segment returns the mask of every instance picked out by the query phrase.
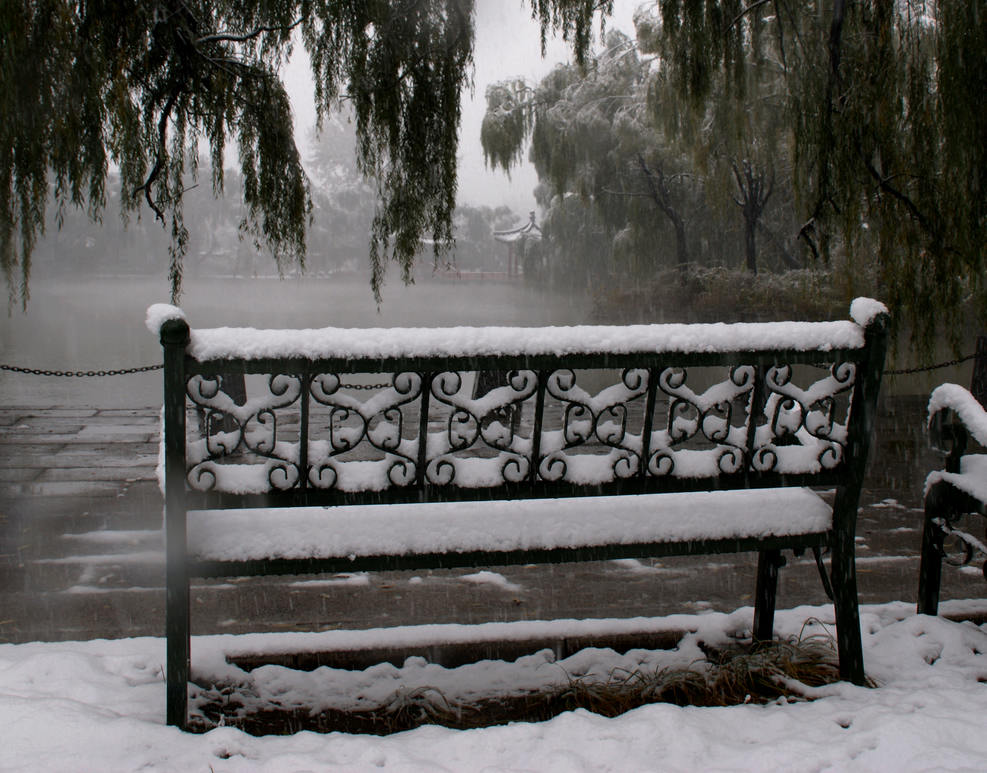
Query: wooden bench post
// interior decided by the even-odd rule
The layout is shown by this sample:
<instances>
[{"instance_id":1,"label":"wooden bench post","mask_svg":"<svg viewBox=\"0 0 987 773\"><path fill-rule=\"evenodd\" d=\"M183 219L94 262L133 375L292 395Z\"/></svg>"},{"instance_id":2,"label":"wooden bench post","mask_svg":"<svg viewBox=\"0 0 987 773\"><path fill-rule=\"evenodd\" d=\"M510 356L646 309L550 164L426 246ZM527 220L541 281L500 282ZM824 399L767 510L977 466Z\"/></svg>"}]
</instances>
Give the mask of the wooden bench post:
<instances>
[{"instance_id":1,"label":"wooden bench post","mask_svg":"<svg viewBox=\"0 0 987 773\"><path fill-rule=\"evenodd\" d=\"M186 563L186 513L185 490L186 468L186 389L184 367L185 351L190 339L189 328L184 320L165 321L161 326L160 337L164 353L164 429L165 483L165 527L167 551L166 578L166 646L167 724L182 727L186 727L190 652L189 587Z\"/></svg>"}]
</instances>

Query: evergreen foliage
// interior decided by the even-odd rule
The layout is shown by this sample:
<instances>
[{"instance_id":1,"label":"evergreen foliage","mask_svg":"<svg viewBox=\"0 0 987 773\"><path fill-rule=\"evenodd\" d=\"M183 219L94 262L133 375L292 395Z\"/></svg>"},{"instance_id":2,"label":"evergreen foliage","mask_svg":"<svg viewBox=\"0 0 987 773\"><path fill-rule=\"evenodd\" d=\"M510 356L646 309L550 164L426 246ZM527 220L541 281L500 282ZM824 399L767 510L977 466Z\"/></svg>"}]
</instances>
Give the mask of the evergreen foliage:
<instances>
[{"instance_id":1,"label":"evergreen foliage","mask_svg":"<svg viewBox=\"0 0 987 773\"><path fill-rule=\"evenodd\" d=\"M388 259L397 260L406 279L424 236L441 245L451 240L461 95L472 74L473 0L11 0L0 3L0 262L12 297L27 302L31 255L53 199L58 212L75 205L99 222L107 201L107 176L112 167L119 169L123 214L139 213L143 204L170 230L170 274L173 298L181 292L182 262L189 239L182 206L187 176L197 176L200 140L208 144L213 192L224 190L223 157L230 141L237 147L245 211L241 231L270 248L279 264L304 258L311 207L309 187L293 137L291 111L279 72L297 31L312 61L319 122L346 100L356 122L358 167L375 184L377 197L369 248L377 299ZM578 59L589 46L594 11L610 11L607 0L530 0L531 12L546 31L555 29L572 42Z\"/></svg>"}]
</instances>

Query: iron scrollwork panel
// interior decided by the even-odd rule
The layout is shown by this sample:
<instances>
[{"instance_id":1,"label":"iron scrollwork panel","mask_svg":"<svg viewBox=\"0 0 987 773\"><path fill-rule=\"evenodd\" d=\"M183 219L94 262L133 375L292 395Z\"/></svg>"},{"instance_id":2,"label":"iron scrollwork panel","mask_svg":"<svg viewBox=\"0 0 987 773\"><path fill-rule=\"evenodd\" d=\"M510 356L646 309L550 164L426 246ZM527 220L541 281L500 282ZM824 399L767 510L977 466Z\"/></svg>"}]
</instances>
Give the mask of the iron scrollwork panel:
<instances>
[{"instance_id":1,"label":"iron scrollwork panel","mask_svg":"<svg viewBox=\"0 0 987 773\"><path fill-rule=\"evenodd\" d=\"M308 484L316 488L352 491L385 489L391 486L407 486L416 479L418 454L417 419L421 409L423 376L415 371L386 374L390 382L373 384L370 396L363 400L355 393L351 393L338 373L321 373L311 378L310 393L313 402L309 448ZM372 377L379 380L380 373Z\"/></svg>"},{"instance_id":2,"label":"iron scrollwork panel","mask_svg":"<svg viewBox=\"0 0 987 773\"><path fill-rule=\"evenodd\" d=\"M653 430L647 468L649 475L694 478L712 477L741 471L747 463L747 451L756 369L748 364L729 367L726 379L713 382L700 392L689 384L690 373L686 368L673 366L663 368L658 372L657 385L667 407L664 423ZM703 368L700 376L709 381L711 368Z\"/></svg>"},{"instance_id":3,"label":"iron scrollwork panel","mask_svg":"<svg viewBox=\"0 0 987 773\"><path fill-rule=\"evenodd\" d=\"M829 375L810 383L804 389L795 383L793 367L785 365L768 368L765 381L768 394L764 415L764 423L758 427L752 464L756 470L786 473L811 472L835 468L845 461L849 412L849 394L853 387L856 375L855 363L840 362L830 365Z\"/></svg>"},{"instance_id":4,"label":"iron scrollwork panel","mask_svg":"<svg viewBox=\"0 0 987 773\"><path fill-rule=\"evenodd\" d=\"M580 384L580 376L586 382L600 379L602 374L568 369L554 370L547 375L545 389L549 402L546 412L537 469L539 477L546 481L591 484L631 477L639 473L643 448L644 405L649 386L650 372L644 368L625 368L616 375L610 374L605 386L592 394Z\"/></svg>"},{"instance_id":5,"label":"iron scrollwork panel","mask_svg":"<svg viewBox=\"0 0 987 773\"><path fill-rule=\"evenodd\" d=\"M311 375L276 374L252 377L249 399L236 399L224 390L221 376L192 376L186 390L199 422L189 422L188 479L191 488L244 494L303 487L356 491L425 484L439 486L490 487L530 480L591 485L639 475L708 478L750 470L783 474L831 469L845 462L850 393L857 372L854 363L837 362L823 379L806 378L807 367L736 365L727 369L667 367L583 371L566 368L501 372L482 389L472 386L467 372L369 374L374 385L353 385L354 376L328 372Z\"/></svg>"},{"instance_id":6,"label":"iron scrollwork panel","mask_svg":"<svg viewBox=\"0 0 987 773\"><path fill-rule=\"evenodd\" d=\"M303 377L287 374L272 374L266 378L266 389L262 395L257 389L241 404L222 388L222 375L196 375L188 378L186 390L197 420L188 423L190 439L187 445L187 480L192 489L203 491L214 490L232 493L256 493L271 490L284 490L296 487L302 476L299 460L297 433L299 424L298 405L303 385Z\"/></svg>"},{"instance_id":7,"label":"iron scrollwork panel","mask_svg":"<svg viewBox=\"0 0 987 773\"><path fill-rule=\"evenodd\" d=\"M538 388L538 375L532 370L516 370L498 374L500 378L484 379L498 384L484 394L476 385L481 379L481 373L449 371L434 374L431 383L432 412L427 439L425 479L428 484L440 486L485 487L519 482L529 477L531 470L532 439L531 430L532 399ZM523 423L522 417L530 420Z\"/></svg>"}]
</instances>

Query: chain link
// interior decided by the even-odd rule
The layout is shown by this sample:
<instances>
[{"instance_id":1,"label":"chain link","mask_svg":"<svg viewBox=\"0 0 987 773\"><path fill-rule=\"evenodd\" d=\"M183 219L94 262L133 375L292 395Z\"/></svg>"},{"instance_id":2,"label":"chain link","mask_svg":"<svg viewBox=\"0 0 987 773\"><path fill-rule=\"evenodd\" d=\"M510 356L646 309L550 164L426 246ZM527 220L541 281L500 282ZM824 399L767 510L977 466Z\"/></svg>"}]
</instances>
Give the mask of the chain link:
<instances>
[{"instance_id":1,"label":"chain link","mask_svg":"<svg viewBox=\"0 0 987 773\"><path fill-rule=\"evenodd\" d=\"M11 365L0 364L0 370L39 376L70 377L78 378L89 377L102 377L132 374L160 370L164 368L163 364L150 365L125 369L111 370L67 371L19 367Z\"/></svg>"},{"instance_id":2,"label":"chain link","mask_svg":"<svg viewBox=\"0 0 987 773\"><path fill-rule=\"evenodd\" d=\"M339 386L342 388L356 390L372 390L385 388L389 386L387 383L369 384L364 384L340 382Z\"/></svg>"},{"instance_id":3,"label":"chain link","mask_svg":"<svg viewBox=\"0 0 987 773\"><path fill-rule=\"evenodd\" d=\"M134 374L164 369L162 364L149 365L125 369L109 370L67 371L20 367L12 365L0 364L0 370L38 376L69 377L81 378L86 377L103 377ZM348 383L340 383L341 388L356 390L373 390L385 388L390 385L384 383L370 384Z\"/></svg>"},{"instance_id":4,"label":"chain link","mask_svg":"<svg viewBox=\"0 0 987 773\"><path fill-rule=\"evenodd\" d=\"M968 361L976 358L978 354L971 354L971 355L948 361L931 365L901 369L887 370L882 371L882 375L905 375L931 371L961 364ZM812 366L823 370L829 370L831 366L830 364L813 363Z\"/></svg>"}]
</instances>

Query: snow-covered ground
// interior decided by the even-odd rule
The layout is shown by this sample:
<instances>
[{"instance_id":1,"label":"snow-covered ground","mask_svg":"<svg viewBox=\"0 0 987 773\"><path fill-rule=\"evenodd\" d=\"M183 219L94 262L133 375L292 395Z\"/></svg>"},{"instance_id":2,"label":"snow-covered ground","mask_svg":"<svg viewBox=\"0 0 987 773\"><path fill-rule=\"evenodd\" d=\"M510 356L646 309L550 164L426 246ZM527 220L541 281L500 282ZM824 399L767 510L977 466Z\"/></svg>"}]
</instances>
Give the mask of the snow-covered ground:
<instances>
[{"instance_id":1,"label":"snow-covered ground","mask_svg":"<svg viewBox=\"0 0 987 773\"><path fill-rule=\"evenodd\" d=\"M225 726L197 736L164 726L163 640L154 638L0 645L0 769L7 771L295 771L547 771L846 770L874 771L983 770L987 765L987 627L915 615L911 604L894 603L862 608L866 671L881 686L871 690L842 683L813 691L817 700L720 708L681 708L665 704L646 706L611 720L578 710L545 722L457 731L431 726L387 737L302 733L287 737L253 737ZM250 676L259 692L279 693L285 701L302 698L315 685L326 700L393 691L398 683L438 685L446 697L468 696L481 682L505 690L580 674L607 676L608 670L686 663L699 656L698 641L717 642L750 625L750 608L733 613L667 617L638 625L692 630L675 652L663 655L638 651L621 655L605 650L585 651L557 664L547 651L511 663L487 662L449 671L412 658L400 669L384 665L356 674L322 669L299 683L283 668L265 665ZM334 637L414 637L420 633L412 629L396 633L278 635L198 637L192 647L198 671L227 670L223 654L247 647L325 646ZM775 630L786 636L820 632L832 607L804 607L778 613ZM623 622L569 623L618 631ZM527 623L526 636L551 625ZM945 611L957 611L957 601L942 605Z\"/></svg>"}]
</instances>

